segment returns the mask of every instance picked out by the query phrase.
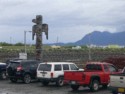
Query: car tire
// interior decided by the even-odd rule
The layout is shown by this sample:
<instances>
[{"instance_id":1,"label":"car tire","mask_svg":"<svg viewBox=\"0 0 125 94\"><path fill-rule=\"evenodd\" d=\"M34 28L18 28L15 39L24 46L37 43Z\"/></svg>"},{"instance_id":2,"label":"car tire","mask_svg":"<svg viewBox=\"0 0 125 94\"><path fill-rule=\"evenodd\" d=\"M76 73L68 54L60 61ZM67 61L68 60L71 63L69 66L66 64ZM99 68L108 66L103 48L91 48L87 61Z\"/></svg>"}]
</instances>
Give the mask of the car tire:
<instances>
[{"instance_id":1,"label":"car tire","mask_svg":"<svg viewBox=\"0 0 125 94\"><path fill-rule=\"evenodd\" d=\"M4 70L1 74L1 79L5 80L6 78L7 80L6 72Z\"/></svg>"},{"instance_id":2,"label":"car tire","mask_svg":"<svg viewBox=\"0 0 125 94\"><path fill-rule=\"evenodd\" d=\"M42 81L42 83L41 81L42 85L46 86L50 83L47 81Z\"/></svg>"},{"instance_id":3,"label":"car tire","mask_svg":"<svg viewBox=\"0 0 125 94\"><path fill-rule=\"evenodd\" d=\"M16 83L17 81L17 79L15 78L10 78L10 80L12 83Z\"/></svg>"},{"instance_id":4,"label":"car tire","mask_svg":"<svg viewBox=\"0 0 125 94\"><path fill-rule=\"evenodd\" d=\"M90 87L90 90L94 92L99 90L99 81L97 80L93 80Z\"/></svg>"},{"instance_id":5,"label":"car tire","mask_svg":"<svg viewBox=\"0 0 125 94\"><path fill-rule=\"evenodd\" d=\"M79 85L71 85L72 90L76 91L77 90L79 89Z\"/></svg>"},{"instance_id":6,"label":"car tire","mask_svg":"<svg viewBox=\"0 0 125 94\"><path fill-rule=\"evenodd\" d=\"M31 76L28 74L24 75L24 76L23 80L25 84L29 84L31 81Z\"/></svg>"},{"instance_id":7,"label":"car tire","mask_svg":"<svg viewBox=\"0 0 125 94\"><path fill-rule=\"evenodd\" d=\"M56 85L61 87L62 86L64 85L63 77L58 77L57 82L56 80Z\"/></svg>"}]
</instances>

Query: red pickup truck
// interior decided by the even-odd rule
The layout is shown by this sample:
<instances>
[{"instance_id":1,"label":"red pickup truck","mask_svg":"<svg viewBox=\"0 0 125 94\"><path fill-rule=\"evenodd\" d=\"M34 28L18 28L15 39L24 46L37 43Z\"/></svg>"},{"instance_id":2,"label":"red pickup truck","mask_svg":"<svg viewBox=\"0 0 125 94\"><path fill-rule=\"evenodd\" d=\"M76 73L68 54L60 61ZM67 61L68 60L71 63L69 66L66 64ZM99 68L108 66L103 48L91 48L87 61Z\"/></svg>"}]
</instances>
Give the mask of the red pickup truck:
<instances>
[{"instance_id":1,"label":"red pickup truck","mask_svg":"<svg viewBox=\"0 0 125 94\"><path fill-rule=\"evenodd\" d=\"M110 79L109 75L111 74L115 74L120 72L118 70L113 64L102 62L91 62L87 63L84 71L65 71L64 74L64 81L68 82L73 90L79 90L77 89L81 86L85 86L83 87L87 86L89 87L91 91L95 91L99 90L99 85L101 85L106 88L108 84Z\"/></svg>"}]
</instances>

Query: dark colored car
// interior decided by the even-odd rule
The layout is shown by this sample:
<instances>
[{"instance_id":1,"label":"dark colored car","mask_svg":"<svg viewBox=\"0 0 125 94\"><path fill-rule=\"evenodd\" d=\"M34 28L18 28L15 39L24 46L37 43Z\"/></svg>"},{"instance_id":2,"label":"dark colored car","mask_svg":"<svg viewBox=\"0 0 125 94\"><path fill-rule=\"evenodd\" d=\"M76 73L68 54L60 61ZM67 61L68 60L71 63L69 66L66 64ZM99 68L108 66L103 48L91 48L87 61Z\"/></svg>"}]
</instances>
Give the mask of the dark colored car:
<instances>
[{"instance_id":1,"label":"dark colored car","mask_svg":"<svg viewBox=\"0 0 125 94\"><path fill-rule=\"evenodd\" d=\"M0 63L0 79L6 79L7 78L6 73L6 63Z\"/></svg>"},{"instance_id":2,"label":"dark colored car","mask_svg":"<svg viewBox=\"0 0 125 94\"><path fill-rule=\"evenodd\" d=\"M17 82L17 80L21 80L25 82L24 83L28 84L29 82L30 84L31 80L35 80L36 78L36 72L38 65L40 62L41 61L31 60L14 60L16 61L12 61L8 64L7 68L7 72L8 78L9 78L11 82Z\"/></svg>"}]
</instances>

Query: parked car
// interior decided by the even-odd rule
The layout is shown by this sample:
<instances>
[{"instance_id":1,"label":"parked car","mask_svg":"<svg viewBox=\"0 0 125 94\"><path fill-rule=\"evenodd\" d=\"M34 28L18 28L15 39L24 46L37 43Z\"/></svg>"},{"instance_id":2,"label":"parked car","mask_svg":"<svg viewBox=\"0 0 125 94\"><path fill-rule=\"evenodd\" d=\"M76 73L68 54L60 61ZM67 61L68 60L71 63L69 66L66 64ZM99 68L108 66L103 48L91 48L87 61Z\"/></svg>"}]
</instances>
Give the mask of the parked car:
<instances>
[{"instance_id":1,"label":"parked car","mask_svg":"<svg viewBox=\"0 0 125 94\"><path fill-rule=\"evenodd\" d=\"M113 64L101 62L90 62L88 63L87 63L84 71L65 71L64 74L64 80L68 81L70 85L73 90L78 90L78 89L80 86L89 87L91 91L98 91L99 89L99 85L102 85L105 89L109 83L110 78L109 77L110 74L113 74L118 73L118 70Z\"/></svg>"},{"instance_id":2,"label":"parked car","mask_svg":"<svg viewBox=\"0 0 125 94\"><path fill-rule=\"evenodd\" d=\"M0 61L0 79L6 79L7 78L6 73L6 63L1 63Z\"/></svg>"},{"instance_id":3,"label":"parked car","mask_svg":"<svg viewBox=\"0 0 125 94\"><path fill-rule=\"evenodd\" d=\"M123 70L121 73L116 74L112 74L110 75L110 79L109 90L112 91L113 94L118 94L118 93L122 94L120 93L125 94L125 66Z\"/></svg>"},{"instance_id":4,"label":"parked car","mask_svg":"<svg viewBox=\"0 0 125 94\"><path fill-rule=\"evenodd\" d=\"M56 82L56 85L61 86L63 86L64 82L63 83L64 75L64 71L70 71L68 70L73 71L77 71L80 69L73 63L67 62L47 62L45 63L40 63L37 69L37 77L41 82L43 85L48 85L50 81L51 82ZM83 69L81 69L79 70L83 71Z\"/></svg>"},{"instance_id":5,"label":"parked car","mask_svg":"<svg viewBox=\"0 0 125 94\"><path fill-rule=\"evenodd\" d=\"M38 65L40 62L35 60L14 60L10 62L7 67L7 73L9 78L11 82L17 82L17 80L21 80L25 82L24 83L28 84L29 83L33 80L36 79L36 72Z\"/></svg>"}]
</instances>

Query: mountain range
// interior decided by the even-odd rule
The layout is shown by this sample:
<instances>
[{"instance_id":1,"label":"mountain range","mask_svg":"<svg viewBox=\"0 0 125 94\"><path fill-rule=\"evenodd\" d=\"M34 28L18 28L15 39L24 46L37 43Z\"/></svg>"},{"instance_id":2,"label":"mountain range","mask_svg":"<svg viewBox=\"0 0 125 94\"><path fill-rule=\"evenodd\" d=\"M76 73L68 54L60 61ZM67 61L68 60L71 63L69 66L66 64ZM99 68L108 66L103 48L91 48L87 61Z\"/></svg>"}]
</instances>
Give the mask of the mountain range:
<instances>
[{"instance_id":1,"label":"mountain range","mask_svg":"<svg viewBox=\"0 0 125 94\"><path fill-rule=\"evenodd\" d=\"M61 43L55 43L52 45L61 45L59 46L66 45L77 45L75 46L80 45L86 45L91 44L99 46L114 45L121 45L121 46L125 45L125 31L123 32L111 33L107 31L102 32L98 31L95 31L86 35L81 39L73 43L65 43L67 44Z\"/></svg>"}]
</instances>

